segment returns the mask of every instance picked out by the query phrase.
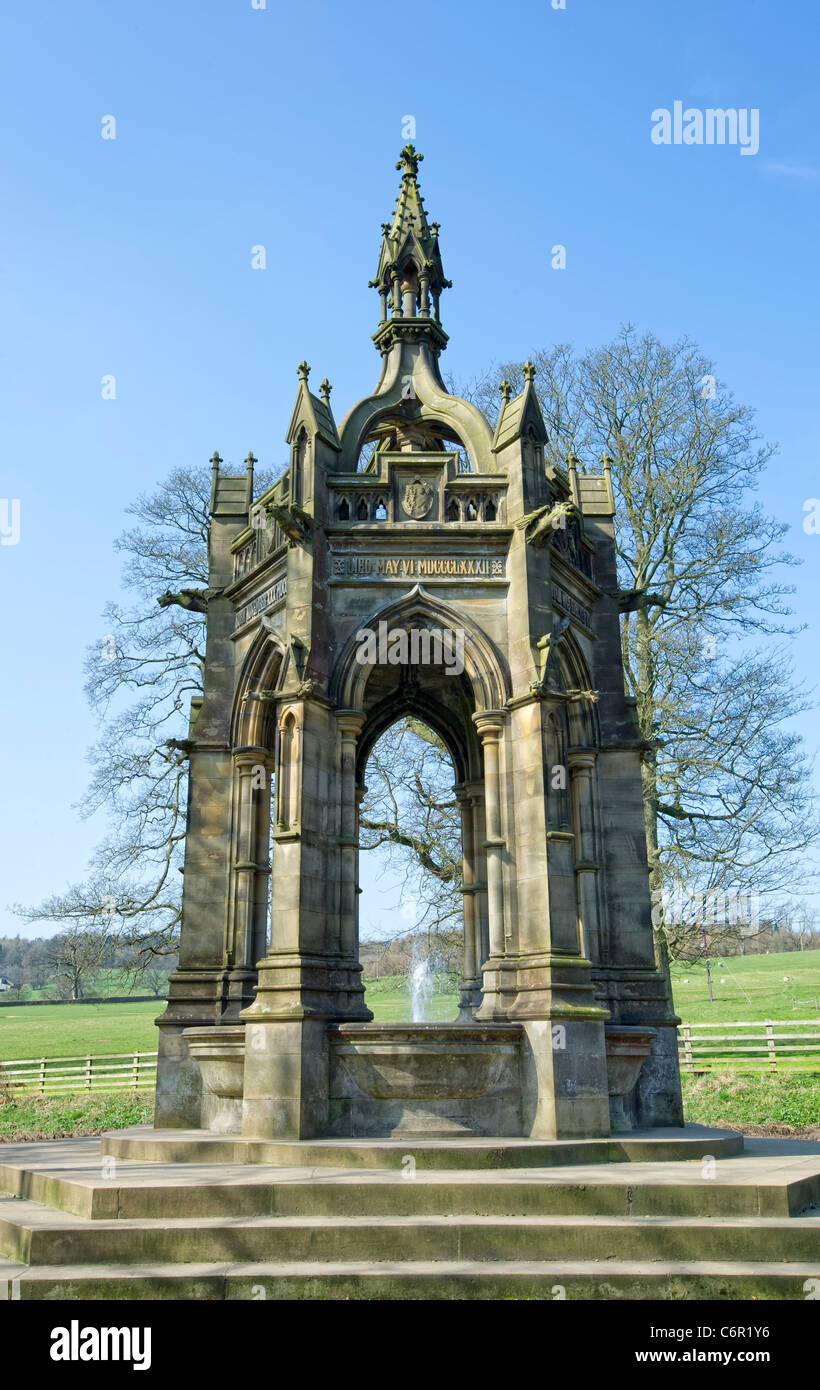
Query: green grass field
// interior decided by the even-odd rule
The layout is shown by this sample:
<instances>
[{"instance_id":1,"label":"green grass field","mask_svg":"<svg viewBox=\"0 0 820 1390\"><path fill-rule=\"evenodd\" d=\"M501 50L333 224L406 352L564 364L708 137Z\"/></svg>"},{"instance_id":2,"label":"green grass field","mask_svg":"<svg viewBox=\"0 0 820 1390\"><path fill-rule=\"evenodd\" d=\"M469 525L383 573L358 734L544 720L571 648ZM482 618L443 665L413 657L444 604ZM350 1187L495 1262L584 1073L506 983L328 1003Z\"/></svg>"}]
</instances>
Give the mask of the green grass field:
<instances>
[{"instance_id":1,"label":"green grass field","mask_svg":"<svg viewBox=\"0 0 820 1390\"><path fill-rule=\"evenodd\" d=\"M683 1076L685 1116L690 1122L741 1127L750 1132L787 1133L793 1129L820 1128L820 1053L778 1064L777 1075L767 1076L764 1062L744 1059L745 1072L733 1061L714 1059L709 1075ZM815 1017L813 1002L791 1009L792 996L804 1001L820 992L820 951L713 961L713 1003L709 1004L704 966L672 966L676 1010L687 1023L756 1021ZM157 1034L153 1019L163 1010L162 1000L139 1003L50 1005L4 1009L0 1003L0 1060L156 1050ZM93 1133L150 1120L152 1096L125 1094L18 1098L12 1105L0 1106L0 1142ZM401 1022L411 1015L405 980L399 977L367 981L366 1001L378 1022ZM428 999L426 1017L430 1022L454 1020L457 1009L456 996L451 988Z\"/></svg>"},{"instance_id":2,"label":"green grass field","mask_svg":"<svg viewBox=\"0 0 820 1390\"><path fill-rule=\"evenodd\" d=\"M684 1113L687 1121L724 1128L728 1125L750 1133L786 1134L799 1132L807 1137L820 1138L817 1078L793 1075L750 1076L731 1071L706 1077L683 1078ZM152 1122L154 1098L148 1093L119 1092L103 1095L75 1095L52 1097L18 1096L13 1103L0 1104L0 1143L99 1134L107 1130Z\"/></svg>"},{"instance_id":3,"label":"green grass field","mask_svg":"<svg viewBox=\"0 0 820 1390\"><path fill-rule=\"evenodd\" d=\"M78 1056L155 1050L157 1046L157 1031L153 1021L164 1009L164 1001L148 1001L143 1003L105 1004L61 1004L8 1008L0 1007L0 1060Z\"/></svg>"},{"instance_id":4,"label":"green grass field","mask_svg":"<svg viewBox=\"0 0 820 1390\"><path fill-rule=\"evenodd\" d=\"M716 958L712 965L714 1003L709 1003L704 965L672 966L676 1010L685 1022L737 1022L819 1017L812 1002L815 996L820 1004L820 950L764 956ZM155 1050L158 1034L153 1021L165 1006L161 1000L119 1004L58 1004L0 1009L0 1060ZM408 1021L410 1009L406 988L398 976L366 983L366 1001L378 1022ZM425 1016L431 1021L454 1020L457 1010L456 995L451 991L431 996ZM796 1065L820 1068L820 1052L814 1059L800 1059ZM792 997L802 1001L799 1007L792 1010Z\"/></svg>"},{"instance_id":5,"label":"green grass field","mask_svg":"<svg viewBox=\"0 0 820 1390\"><path fill-rule=\"evenodd\" d=\"M686 1023L782 1020L820 1017L814 1001L820 1006L820 950L743 957L715 958L711 961L713 1003L709 1001L705 965L701 963L690 965L673 964L671 971L676 1011ZM800 1001L797 1008L792 1007L793 997Z\"/></svg>"}]
</instances>

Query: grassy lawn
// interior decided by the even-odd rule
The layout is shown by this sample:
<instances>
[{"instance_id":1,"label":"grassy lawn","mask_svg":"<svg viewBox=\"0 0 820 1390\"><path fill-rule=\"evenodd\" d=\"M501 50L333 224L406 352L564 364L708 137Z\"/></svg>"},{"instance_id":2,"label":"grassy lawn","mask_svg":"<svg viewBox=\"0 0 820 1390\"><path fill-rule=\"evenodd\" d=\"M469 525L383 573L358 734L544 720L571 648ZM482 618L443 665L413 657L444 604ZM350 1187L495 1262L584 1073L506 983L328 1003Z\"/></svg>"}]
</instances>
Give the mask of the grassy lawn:
<instances>
[{"instance_id":1,"label":"grassy lawn","mask_svg":"<svg viewBox=\"0 0 820 1390\"><path fill-rule=\"evenodd\" d=\"M107 968L98 971L87 979L84 986L84 994L90 997L129 996L127 995L146 996L153 992L147 981L124 970ZM38 1001L57 1000L52 986L28 987L22 992L22 998L27 1001Z\"/></svg>"},{"instance_id":2,"label":"grassy lawn","mask_svg":"<svg viewBox=\"0 0 820 1390\"><path fill-rule=\"evenodd\" d=\"M153 1021L165 1008L163 1001L148 1001L143 1003L107 1004L58 1004L4 1009L0 1004L0 1061L27 1058L74 1056L157 1050L157 1030Z\"/></svg>"},{"instance_id":3,"label":"grassy lawn","mask_svg":"<svg viewBox=\"0 0 820 1390\"><path fill-rule=\"evenodd\" d=\"M49 1139L97 1135L107 1130L151 1122L153 1112L153 1096L149 1093L123 1092L89 1096L85 1095L19 1098L10 1104L0 1105L0 1143L40 1139Z\"/></svg>"},{"instance_id":4,"label":"grassy lawn","mask_svg":"<svg viewBox=\"0 0 820 1390\"><path fill-rule=\"evenodd\" d=\"M728 1069L705 1076L683 1078L684 1113L686 1121L721 1127L741 1128L746 1133L786 1133L796 1130L814 1129L813 1138L820 1138L820 1073L763 1075L757 1076Z\"/></svg>"},{"instance_id":5,"label":"grassy lawn","mask_svg":"<svg viewBox=\"0 0 820 1390\"><path fill-rule=\"evenodd\" d=\"M685 1022L699 1023L780 1020L817 1017L820 1027L820 1015L814 1005L815 996L820 1006L820 950L740 957L715 957L711 962L713 1002L709 1001L705 965L701 963L687 965L675 963L671 969L675 1006L678 1013ZM801 1001L797 1008L792 1008L793 996Z\"/></svg>"},{"instance_id":6,"label":"grassy lawn","mask_svg":"<svg viewBox=\"0 0 820 1390\"><path fill-rule=\"evenodd\" d=\"M400 976L389 976L365 981L365 1005L373 1011L375 1022L405 1022L411 1020L412 1014L411 1005L405 978ZM455 1020L458 1010L458 995L450 988L432 994L425 1002L424 1021L435 1022L446 1022Z\"/></svg>"},{"instance_id":7,"label":"grassy lawn","mask_svg":"<svg viewBox=\"0 0 820 1390\"><path fill-rule=\"evenodd\" d=\"M683 1078L685 1120L721 1128L734 1127L749 1133L784 1135L799 1133L820 1140L820 1074L804 1075L749 1076L730 1071L705 1077ZM153 1097L148 1093L123 1092L106 1095L17 1098L12 1104L0 1105L0 1142L98 1135L104 1131L152 1121Z\"/></svg>"}]
</instances>

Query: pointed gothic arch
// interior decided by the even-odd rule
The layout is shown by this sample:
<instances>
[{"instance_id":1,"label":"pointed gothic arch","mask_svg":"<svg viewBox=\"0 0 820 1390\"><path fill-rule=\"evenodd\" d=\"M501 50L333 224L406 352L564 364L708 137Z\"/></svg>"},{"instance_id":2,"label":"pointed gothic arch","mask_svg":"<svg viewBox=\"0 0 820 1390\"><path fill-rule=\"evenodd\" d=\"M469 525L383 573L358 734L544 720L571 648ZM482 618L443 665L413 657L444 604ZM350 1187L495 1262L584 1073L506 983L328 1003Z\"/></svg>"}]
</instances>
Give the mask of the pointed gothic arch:
<instances>
[{"instance_id":1,"label":"pointed gothic arch","mask_svg":"<svg viewBox=\"0 0 820 1390\"><path fill-rule=\"evenodd\" d=\"M357 634L366 629L377 630L379 623L393 624L398 627L407 627L414 619L430 623L450 631L461 630L464 635L464 673L471 686L476 711L500 709L511 694L510 671L505 660L487 635L463 612L436 598L418 584L412 590L398 599L374 611L365 624L358 625L349 635L340 652L331 679L331 694L341 708L360 711L363 707L364 689L372 667L356 658L362 641Z\"/></svg>"},{"instance_id":2,"label":"pointed gothic arch","mask_svg":"<svg viewBox=\"0 0 820 1390\"><path fill-rule=\"evenodd\" d=\"M231 742L234 747L262 747L273 751L275 744L275 702L267 698L273 694L283 675L288 656L283 642L278 635L263 627L255 639L247 656L238 679L231 720Z\"/></svg>"}]
</instances>

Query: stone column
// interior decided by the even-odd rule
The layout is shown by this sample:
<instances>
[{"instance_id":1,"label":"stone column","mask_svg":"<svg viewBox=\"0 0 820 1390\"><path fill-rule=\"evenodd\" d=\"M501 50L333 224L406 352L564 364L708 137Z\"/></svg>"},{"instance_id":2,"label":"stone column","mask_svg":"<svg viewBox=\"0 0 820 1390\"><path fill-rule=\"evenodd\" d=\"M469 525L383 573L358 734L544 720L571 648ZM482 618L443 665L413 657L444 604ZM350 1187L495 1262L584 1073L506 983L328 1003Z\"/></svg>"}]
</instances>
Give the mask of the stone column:
<instances>
[{"instance_id":1,"label":"stone column","mask_svg":"<svg viewBox=\"0 0 820 1390\"><path fill-rule=\"evenodd\" d=\"M486 854L487 903L489 936L489 958L483 965L484 997L478 1016L481 1020L507 1017L503 1002L505 942L503 879L503 856L505 844L501 831L500 743L506 716L503 710L477 712L473 717L482 743L484 766L484 806L486 833L483 846Z\"/></svg>"},{"instance_id":2,"label":"stone column","mask_svg":"<svg viewBox=\"0 0 820 1390\"><path fill-rule=\"evenodd\" d=\"M420 312L422 317L429 317L430 306L429 303L429 272L423 271L420 276Z\"/></svg>"},{"instance_id":3,"label":"stone column","mask_svg":"<svg viewBox=\"0 0 820 1390\"><path fill-rule=\"evenodd\" d=\"M270 805L270 769L267 751L260 747L245 747L233 750L236 795L233 840L233 888L228 935L228 965L231 973L230 992L243 1007L251 1002L256 975L256 962L265 954L267 918L267 887L269 871L268 848Z\"/></svg>"},{"instance_id":4,"label":"stone column","mask_svg":"<svg viewBox=\"0 0 820 1390\"><path fill-rule=\"evenodd\" d=\"M473 796L473 838L476 880L475 886L476 940L477 969L480 975L484 965L489 957L489 941L487 887L486 852L485 844L486 834L483 785L479 784Z\"/></svg>"},{"instance_id":5,"label":"stone column","mask_svg":"<svg viewBox=\"0 0 820 1390\"><path fill-rule=\"evenodd\" d=\"M487 884L489 918L490 956L500 958L504 955L505 947L501 853L505 845L501 835L501 820L499 766L499 745L503 727L503 715L499 712L491 712L476 718L476 724L481 738L484 757L484 777L486 822Z\"/></svg>"},{"instance_id":6,"label":"stone column","mask_svg":"<svg viewBox=\"0 0 820 1390\"><path fill-rule=\"evenodd\" d=\"M465 1021L472 1021L474 1010L480 1002L478 920L476 900L476 888L473 797L465 787L458 787L456 791L461 820L462 856L463 931L464 935L463 964L463 977L461 982L458 1019Z\"/></svg>"},{"instance_id":7,"label":"stone column","mask_svg":"<svg viewBox=\"0 0 820 1390\"><path fill-rule=\"evenodd\" d=\"M356 781L356 745L365 717L356 711L337 711L336 717L340 740L340 835L338 841L340 854L340 953L344 958L358 958L358 885L357 881L358 855L358 791Z\"/></svg>"},{"instance_id":8,"label":"stone column","mask_svg":"<svg viewBox=\"0 0 820 1390\"><path fill-rule=\"evenodd\" d=\"M597 860L595 836L593 780L595 765L594 752L575 751L569 753L568 759L571 787L571 802L573 830L575 835L575 868L578 917L581 933L581 951L583 956L596 964L601 964L601 947L599 926L597 877L599 866Z\"/></svg>"},{"instance_id":9,"label":"stone column","mask_svg":"<svg viewBox=\"0 0 820 1390\"><path fill-rule=\"evenodd\" d=\"M392 311L393 317L402 317L402 304L400 292L400 279L397 266L391 272L392 298Z\"/></svg>"},{"instance_id":10,"label":"stone column","mask_svg":"<svg viewBox=\"0 0 820 1390\"><path fill-rule=\"evenodd\" d=\"M257 989L253 1003L241 1014L246 1027L242 1134L250 1138L304 1139L327 1132L330 1097L330 1059L327 1024L335 1020L368 1020L373 1016L365 1009L355 939L355 733L346 725L341 757L336 721L325 701L294 697L287 702L286 720L294 713L299 733L293 729L291 783L282 807L283 827L275 830L272 907L273 925L271 947L259 964ZM339 911L342 899L347 910L343 921ZM340 869L345 873L344 886L339 881Z\"/></svg>"}]
</instances>

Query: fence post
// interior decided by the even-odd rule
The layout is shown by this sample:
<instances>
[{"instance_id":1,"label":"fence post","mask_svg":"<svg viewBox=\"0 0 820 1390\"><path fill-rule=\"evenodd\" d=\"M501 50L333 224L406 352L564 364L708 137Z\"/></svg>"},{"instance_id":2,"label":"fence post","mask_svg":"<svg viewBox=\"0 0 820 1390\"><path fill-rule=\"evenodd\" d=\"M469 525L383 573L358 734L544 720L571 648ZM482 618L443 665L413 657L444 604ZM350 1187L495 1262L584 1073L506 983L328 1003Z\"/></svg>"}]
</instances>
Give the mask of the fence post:
<instances>
[{"instance_id":1,"label":"fence post","mask_svg":"<svg viewBox=\"0 0 820 1390\"><path fill-rule=\"evenodd\" d=\"M89 1055L85 1060L86 1064L85 1069L85 1089L91 1090L91 1073L92 1059Z\"/></svg>"},{"instance_id":2,"label":"fence post","mask_svg":"<svg viewBox=\"0 0 820 1390\"><path fill-rule=\"evenodd\" d=\"M41 1093L45 1094L46 1068L46 1062L44 1058L40 1058L39 1079L39 1088Z\"/></svg>"},{"instance_id":3,"label":"fence post","mask_svg":"<svg viewBox=\"0 0 820 1390\"><path fill-rule=\"evenodd\" d=\"M140 1060L139 1053L135 1052L133 1056L133 1068L132 1085L135 1090L138 1089L139 1083L139 1074Z\"/></svg>"},{"instance_id":4,"label":"fence post","mask_svg":"<svg viewBox=\"0 0 820 1390\"><path fill-rule=\"evenodd\" d=\"M766 1020L766 1037L770 1070L776 1072L776 1052L774 1032L774 1026L772 1021Z\"/></svg>"},{"instance_id":5,"label":"fence post","mask_svg":"<svg viewBox=\"0 0 820 1390\"><path fill-rule=\"evenodd\" d=\"M692 1070L694 1062L691 1039L691 1029L689 1025L683 1025L684 1045L684 1065L688 1067Z\"/></svg>"}]
</instances>

